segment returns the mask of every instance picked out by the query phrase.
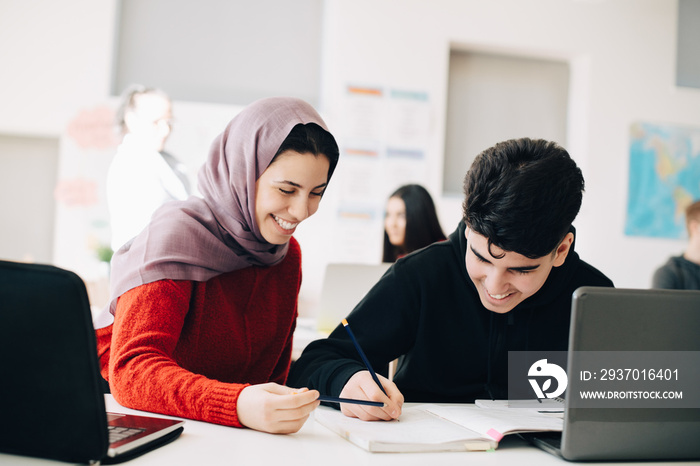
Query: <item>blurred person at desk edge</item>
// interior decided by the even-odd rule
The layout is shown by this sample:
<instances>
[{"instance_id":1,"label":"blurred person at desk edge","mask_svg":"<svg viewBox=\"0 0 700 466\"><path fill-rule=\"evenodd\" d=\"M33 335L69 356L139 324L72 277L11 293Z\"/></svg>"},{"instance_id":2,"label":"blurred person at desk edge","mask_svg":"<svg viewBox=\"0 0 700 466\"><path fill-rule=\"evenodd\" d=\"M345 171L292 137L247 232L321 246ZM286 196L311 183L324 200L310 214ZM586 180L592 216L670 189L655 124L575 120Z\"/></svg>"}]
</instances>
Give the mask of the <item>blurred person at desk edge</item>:
<instances>
[{"instance_id":1,"label":"blurred person at desk edge","mask_svg":"<svg viewBox=\"0 0 700 466\"><path fill-rule=\"evenodd\" d=\"M656 270L653 276L652 283L652 288L676 289L700 290L700 199L688 205L685 210L686 226L688 237L688 243L685 251L681 255L670 257L667 262Z\"/></svg>"}]
</instances>

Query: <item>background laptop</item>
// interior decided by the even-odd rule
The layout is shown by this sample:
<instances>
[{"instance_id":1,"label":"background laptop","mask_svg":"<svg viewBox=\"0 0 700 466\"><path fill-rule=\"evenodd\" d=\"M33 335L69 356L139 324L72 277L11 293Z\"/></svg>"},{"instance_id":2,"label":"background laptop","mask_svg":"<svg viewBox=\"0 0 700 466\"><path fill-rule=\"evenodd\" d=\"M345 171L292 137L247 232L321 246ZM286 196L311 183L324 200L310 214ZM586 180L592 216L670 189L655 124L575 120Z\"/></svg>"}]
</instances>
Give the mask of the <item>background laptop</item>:
<instances>
[{"instance_id":1,"label":"background laptop","mask_svg":"<svg viewBox=\"0 0 700 466\"><path fill-rule=\"evenodd\" d=\"M583 351L677 351L700 352L700 291L623 289L591 287L582 287L575 291L573 297L567 370L569 382L566 395L563 433L523 434L524 438L547 451L559 455L568 460L649 460L700 459L700 408L603 408L571 407L574 394L591 387L579 376L581 370L588 369L576 354ZM604 369L617 369L611 360ZM686 371L685 378L694 376ZM695 372L695 381L700 374Z\"/></svg>"},{"instance_id":2,"label":"background laptop","mask_svg":"<svg viewBox=\"0 0 700 466\"><path fill-rule=\"evenodd\" d=\"M317 315L317 330L326 334L330 334L364 297L367 293L381 278L392 263L366 264L344 263L331 263L326 266Z\"/></svg>"},{"instance_id":3,"label":"background laptop","mask_svg":"<svg viewBox=\"0 0 700 466\"><path fill-rule=\"evenodd\" d=\"M142 416L106 413L96 350L96 342L86 290L83 281L74 273L51 266L0 261L0 368L2 375L0 386L0 452L86 463L96 461L115 463L130 459L172 441L180 435L184 421ZM114 442L109 442L108 423L119 432Z\"/></svg>"}]
</instances>

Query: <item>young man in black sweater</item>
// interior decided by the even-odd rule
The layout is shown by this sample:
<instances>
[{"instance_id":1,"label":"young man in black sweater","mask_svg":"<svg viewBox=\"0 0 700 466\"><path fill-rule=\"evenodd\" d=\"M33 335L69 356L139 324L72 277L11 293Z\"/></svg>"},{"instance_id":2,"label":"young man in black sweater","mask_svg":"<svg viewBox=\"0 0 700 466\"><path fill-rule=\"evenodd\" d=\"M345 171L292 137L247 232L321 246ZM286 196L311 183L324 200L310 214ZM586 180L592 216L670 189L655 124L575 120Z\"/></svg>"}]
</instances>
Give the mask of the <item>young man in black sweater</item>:
<instances>
[{"instance_id":1,"label":"young man in black sweater","mask_svg":"<svg viewBox=\"0 0 700 466\"><path fill-rule=\"evenodd\" d=\"M346 318L372 366L384 375L389 361L400 358L393 382L379 375L385 393L375 384L343 326L339 325L327 339L312 342L293 365L287 384L291 386L308 386L324 394L385 402L384 408L341 404L342 413L365 420L396 419L404 402L471 402L479 398L507 398L507 351L567 351L572 293L580 286L612 286L612 282L598 270L581 260L574 250L575 230L571 224L580 210L584 181L580 170L564 149L553 142L525 138L499 143L478 155L464 179L463 220L446 241L436 243L398 260Z\"/></svg>"}]
</instances>

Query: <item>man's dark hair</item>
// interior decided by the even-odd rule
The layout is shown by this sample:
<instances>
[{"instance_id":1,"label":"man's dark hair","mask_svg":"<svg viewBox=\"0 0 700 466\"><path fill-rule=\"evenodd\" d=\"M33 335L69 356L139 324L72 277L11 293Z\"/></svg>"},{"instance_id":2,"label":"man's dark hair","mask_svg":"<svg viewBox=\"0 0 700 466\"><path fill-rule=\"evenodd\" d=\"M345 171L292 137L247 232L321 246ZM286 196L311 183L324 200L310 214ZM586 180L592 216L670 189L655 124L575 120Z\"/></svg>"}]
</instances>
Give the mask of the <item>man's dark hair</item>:
<instances>
[{"instance_id":1,"label":"man's dark hair","mask_svg":"<svg viewBox=\"0 0 700 466\"><path fill-rule=\"evenodd\" d=\"M488 239L489 251L492 244L505 251L515 252L529 258L539 258L553 252L568 232L581 206L584 183L582 173L565 149L553 142L539 139L520 138L501 142L479 154L474 161L464 179L463 219L469 228Z\"/></svg>"}]
</instances>

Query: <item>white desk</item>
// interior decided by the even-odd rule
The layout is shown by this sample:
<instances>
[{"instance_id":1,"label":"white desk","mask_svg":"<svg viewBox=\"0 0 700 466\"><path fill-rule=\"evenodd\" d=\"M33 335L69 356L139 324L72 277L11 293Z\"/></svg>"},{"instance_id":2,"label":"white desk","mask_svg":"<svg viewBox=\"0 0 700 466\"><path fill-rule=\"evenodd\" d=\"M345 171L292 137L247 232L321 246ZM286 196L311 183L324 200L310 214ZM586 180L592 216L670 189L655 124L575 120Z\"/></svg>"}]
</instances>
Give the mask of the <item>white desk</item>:
<instances>
[{"instance_id":1,"label":"white desk","mask_svg":"<svg viewBox=\"0 0 700 466\"><path fill-rule=\"evenodd\" d=\"M438 464L442 466L475 464L484 465L535 465L539 466L572 464L531 446L513 435L504 438L495 452L406 453L401 454L369 453L353 445L314 421L312 416L298 433L289 435L273 435L246 429L238 429L200 422L187 420L183 434L172 443L157 449L124 464L125 466L232 465L309 466L363 466L424 466L428 464ZM9 455L0 454L0 466L61 465L66 463ZM144 413L119 406L110 395L106 395L107 410L117 412L143 414ZM622 463L626 466L664 464L647 462L643 463ZM673 465L700 464L700 462L674 462ZM591 463L597 465L621 463Z\"/></svg>"}]
</instances>

